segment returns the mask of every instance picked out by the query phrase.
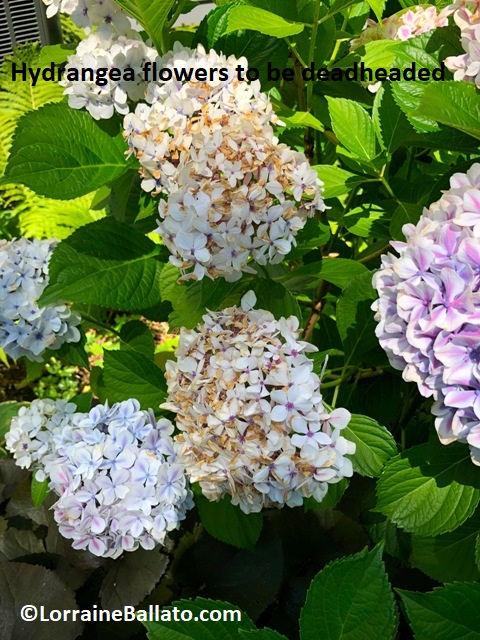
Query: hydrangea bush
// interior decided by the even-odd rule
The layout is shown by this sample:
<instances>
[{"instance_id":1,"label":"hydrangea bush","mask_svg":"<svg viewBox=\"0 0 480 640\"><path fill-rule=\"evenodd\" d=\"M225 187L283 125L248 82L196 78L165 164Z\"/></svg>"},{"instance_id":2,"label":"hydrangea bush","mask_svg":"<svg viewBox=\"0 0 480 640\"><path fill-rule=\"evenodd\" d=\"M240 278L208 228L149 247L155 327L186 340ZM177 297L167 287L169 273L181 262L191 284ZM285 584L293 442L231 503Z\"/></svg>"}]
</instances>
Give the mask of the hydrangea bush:
<instances>
[{"instance_id":1,"label":"hydrangea bush","mask_svg":"<svg viewBox=\"0 0 480 640\"><path fill-rule=\"evenodd\" d=\"M480 400L480 29L478 0L412 5L404 2L220 0L192 25L190 0L43 0L48 18L61 21L70 45L43 47L40 57L26 48L5 60L0 77L0 389L7 401L0 403L0 601L7 603L1 637L16 639L19 632L18 612L25 602L51 609L163 609L163 619L126 624L84 617L55 626L59 638L247 637L312 640L317 638L389 640L473 637L480 626ZM40 383L53 363L75 382L48 394ZM243 619L218 621L218 611L239 608ZM65 66L60 78L48 80L49 61ZM44 637L45 622L29 622L32 637ZM200 610L216 610L215 621L204 622ZM86 216L71 214L76 202L89 209ZM172 615L176 608L193 612L178 622ZM31 72L21 79L24 61Z\"/></svg>"}]
</instances>

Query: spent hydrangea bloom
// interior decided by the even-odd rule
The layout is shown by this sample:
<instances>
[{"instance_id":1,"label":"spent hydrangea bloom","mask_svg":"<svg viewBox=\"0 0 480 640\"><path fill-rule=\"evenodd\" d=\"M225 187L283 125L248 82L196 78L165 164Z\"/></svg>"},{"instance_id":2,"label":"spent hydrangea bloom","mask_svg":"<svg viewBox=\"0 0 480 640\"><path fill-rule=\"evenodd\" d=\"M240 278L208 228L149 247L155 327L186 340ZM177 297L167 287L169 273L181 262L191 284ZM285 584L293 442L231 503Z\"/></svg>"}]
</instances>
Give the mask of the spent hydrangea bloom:
<instances>
[{"instance_id":1,"label":"spent hydrangea bloom","mask_svg":"<svg viewBox=\"0 0 480 640\"><path fill-rule=\"evenodd\" d=\"M453 56L446 58L445 63L446 67L454 73L454 80L462 80L475 83L478 89L480 86L480 2L473 0L463 0L451 6L455 22L461 31L461 43L465 53L458 56Z\"/></svg>"},{"instance_id":2,"label":"spent hydrangea bloom","mask_svg":"<svg viewBox=\"0 0 480 640\"><path fill-rule=\"evenodd\" d=\"M424 211L417 225L407 224L402 228L408 242L391 242L399 256L389 254L382 257L382 267L374 276L373 283L380 295L373 305L378 323L376 334L393 367L403 371L404 380L416 382L422 395L435 398L433 409L437 431L442 443L447 444L455 440L469 443L473 462L480 465L480 164L474 164L467 172L454 174L450 181L450 188L440 199Z\"/></svg>"},{"instance_id":3,"label":"spent hydrangea bloom","mask_svg":"<svg viewBox=\"0 0 480 640\"><path fill-rule=\"evenodd\" d=\"M445 10L438 12L435 6L414 6L383 19L380 24L368 19L359 37L351 41L351 49L354 50L372 41L388 39L405 41L413 37L430 31L436 28L448 26L448 18L449 12Z\"/></svg>"},{"instance_id":4,"label":"spent hydrangea bloom","mask_svg":"<svg viewBox=\"0 0 480 640\"><path fill-rule=\"evenodd\" d=\"M177 45L173 52L157 61L157 70L165 69L174 75L170 80L149 83L146 99L149 104L141 103L124 120L125 133L131 153L135 153L141 165L142 185L146 191L165 194L166 198L159 203L159 225L157 231L172 254L171 262L182 270L182 280L223 277L231 281L240 278L242 271L253 272L247 264L250 257L261 264L281 261L295 244L295 236L315 210L325 210L321 182L304 155L277 141L272 126L276 119L267 96L262 93L258 80L250 83L238 80L236 66L248 67L246 58L225 57L213 51L207 52L200 46L193 51ZM194 74L201 68L207 80L196 81ZM185 74L193 74L188 82Z\"/></svg>"},{"instance_id":5,"label":"spent hydrangea bloom","mask_svg":"<svg viewBox=\"0 0 480 640\"><path fill-rule=\"evenodd\" d=\"M183 467L177 460L172 441L173 424L164 418L157 421L152 411L141 410L137 400L131 399L111 406L98 404L87 414L80 414L74 422L63 429L61 437L56 443L56 457L46 469L50 478L50 488L58 494L59 498L53 507L55 519L63 536L72 540L73 549L86 549L98 556L117 558L123 551L134 551L140 546L147 550L164 543L168 532L176 529L193 503Z\"/></svg>"},{"instance_id":6,"label":"spent hydrangea bloom","mask_svg":"<svg viewBox=\"0 0 480 640\"><path fill-rule=\"evenodd\" d=\"M68 58L64 78L60 83L65 89L64 94L68 96L69 107L78 109L85 108L96 119L107 119L113 116L115 111L124 115L129 111L129 101L136 102L143 98L147 87L142 70L146 61L154 61L157 52L143 43L141 38L132 30L127 36L105 35L96 31L80 42L74 55ZM106 74L112 69L119 70L118 79L111 79Z\"/></svg>"},{"instance_id":7,"label":"spent hydrangea bloom","mask_svg":"<svg viewBox=\"0 0 480 640\"><path fill-rule=\"evenodd\" d=\"M80 316L64 305L50 305L40 308L37 301L48 283L48 264L56 241L50 240L41 241L22 238L14 241L0 241L0 347L10 356L15 359L24 356L33 361L42 361L41 355L47 349L59 349L63 343L77 342L80 338L80 333L76 326L80 323Z\"/></svg>"},{"instance_id":8,"label":"spent hydrangea bloom","mask_svg":"<svg viewBox=\"0 0 480 640\"><path fill-rule=\"evenodd\" d=\"M17 416L12 419L10 428L5 437L7 450L12 454L18 466L25 469L32 469L38 481L43 481L46 477L45 470L55 457L56 451L56 440L60 438L64 427L75 420L76 405L65 400L35 399L29 406L21 407Z\"/></svg>"},{"instance_id":9,"label":"spent hydrangea bloom","mask_svg":"<svg viewBox=\"0 0 480 640\"><path fill-rule=\"evenodd\" d=\"M180 433L174 437L178 458L192 482L198 482L205 496L213 502L226 495L246 513L257 512L264 507L300 506L304 498L313 496L319 503L326 494L328 485L352 474L352 464L347 456L355 452L355 445L340 434L352 416L343 408L329 413L322 401L319 378L313 371L313 363L305 353L316 351L314 346L298 339L298 319L293 317L276 320L270 312L252 309L256 298L250 291L242 301L242 306L207 313L196 330L181 330L176 362L168 361L166 367L168 398L163 407L176 413L176 423Z\"/></svg>"}]
</instances>

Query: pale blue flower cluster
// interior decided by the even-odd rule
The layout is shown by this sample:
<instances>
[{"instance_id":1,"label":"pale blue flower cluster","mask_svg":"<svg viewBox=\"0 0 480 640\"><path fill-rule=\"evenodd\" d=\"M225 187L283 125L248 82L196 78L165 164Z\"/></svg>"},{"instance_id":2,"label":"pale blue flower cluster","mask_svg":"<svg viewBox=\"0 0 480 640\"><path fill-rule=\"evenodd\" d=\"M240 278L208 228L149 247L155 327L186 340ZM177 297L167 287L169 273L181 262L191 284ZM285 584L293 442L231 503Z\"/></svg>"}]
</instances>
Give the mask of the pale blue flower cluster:
<instances>
[{"instance_id":1,"label":"pale blue flower cluster","mask_svg":"<svg viewBox=\"0 0 480 640\"><path fill-rule=\"evenodd\" d=\"M80 415L66 427L57 443L57 457L48 468L50 486L60 497L53 507L55 519L63 536L73 540L73 549L86 549L98 556L117 558L123 551L134 551L140 546L151 550L158 544L164 543L167 533L177 528L193 502L182 465L177 463L171 436L175 427L166 419L156 420L152 410L142 411L137 400L131 399L108 408L108 404L95 406L88 414Z\"/></svg>"},{"instance_id":2,"label":"pale blue flower cluster","mask_svg":"<svg viewBox=\"0 0 480 640\"><path fill-rule=\"evenodd\" d=\"M56 241L50 240L41 241L21 238L13 241L0 241L0 346L6 354L15 359L24 356L33 361L42 361L41 355L47 349L58 349L65 343L80 341L80 333L77 327L81 317L64 304L50 305L40 308L37 301L48 283L48 264Z\"/></svg>"},{"instance_id":3,"label":"pale blue flower cluster","mask_svg":"<svg viewBox=\"0 0 480 640\"><path fill-rule=\"evenodd\" d=\"M399 257L389 254L382 258L382 267L374 276L373 283L381 297L373 305L378 323L376 333L393 367L402 370L404 379L416 382L421 393L426 397L433 396L436 402L432 408L439 437L444 445L456 440L469 443L473 462L480 466L480 164L474 164L465 174L459 173L452 176L449 190L423 214L417 225L408 224L402 228L408 242L393 242L392 246L398 251Z\"/></svg>"}]
</instances>

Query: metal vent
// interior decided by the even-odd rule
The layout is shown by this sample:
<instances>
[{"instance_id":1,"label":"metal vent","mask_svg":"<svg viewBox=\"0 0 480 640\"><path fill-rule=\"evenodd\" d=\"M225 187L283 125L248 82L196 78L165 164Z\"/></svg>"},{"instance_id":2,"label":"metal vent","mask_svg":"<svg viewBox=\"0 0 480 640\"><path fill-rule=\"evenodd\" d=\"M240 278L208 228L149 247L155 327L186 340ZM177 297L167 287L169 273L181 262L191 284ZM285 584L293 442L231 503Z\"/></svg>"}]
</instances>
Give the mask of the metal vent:
<instances>
[{"instance_id":1,"label":"metal vent","mask_svg":"<svg viewBox=\"0 0 480 640\"><path fill-rule=\"evenodd\" d=\"M7 55L11 53L16 46L22 43L36 41L46 45L59 40L55 36L56 24L49 24L45 12L45 6L41 0L0 0L0 62Z\"/></svg>"}]
</instances>

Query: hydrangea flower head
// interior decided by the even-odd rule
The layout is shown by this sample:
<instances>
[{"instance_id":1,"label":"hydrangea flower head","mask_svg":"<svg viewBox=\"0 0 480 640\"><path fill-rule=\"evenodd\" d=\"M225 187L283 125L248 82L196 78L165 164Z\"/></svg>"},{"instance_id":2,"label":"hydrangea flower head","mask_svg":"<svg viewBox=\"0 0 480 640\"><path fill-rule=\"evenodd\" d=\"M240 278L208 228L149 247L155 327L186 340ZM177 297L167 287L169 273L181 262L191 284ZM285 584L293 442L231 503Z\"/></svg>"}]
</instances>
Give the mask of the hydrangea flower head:
<instances>
[{"instance_id":1,"label":"hydrangea flower head","mask_svg":"<svg viewBox=\"0 0 480 640\"><path fill-rule=\"evenodd\" d=\"M49 19L59 12L67 14L77 26L84 29L87 34L93 29L107 36L113 34L124 35L136 24L128 15L117 3L112 0L42 0L47 7L46 15Z\"/></svg>"},{"instance_id":2,"label":"hydrangea flower head","mask_svg":"<svg viewBox=\"0 0 480 640\"><path fill-rule=\"evenodd\" d=\"M461 43L465 53L458 56L453 56L446 58L445 63L448 69L454 73L454 80L474 82L480 90L480 2L477 0L461 0L450 7L454 12L454 18L455 22L461 31Z\"/></svg>"},{"instance_id":3,"label":"hydrangea flower head","mask_svg":"<svg viewBox=\"0 0 480 640\"><path fill-rule=\"evenodd\" d=\"M56 440L60 438L64 427L75 419L76 405L63 400L36 399L28 406L21 407L18 415L12 419L10 428L5 437L7 450L12 453L17 465L25 469L32 469L37 480L41 482L46 478L45 470L55 457L56 449Z\"/></svg>"},{"instance_id":4,"label":"hydrangea flower head","mask_svg":"<svg viewBox=\"0 0 480 640\"><path fill-rule=\"evenodd\" d=\"M64 305L50 305L40 308L36 302L48 283L48 264L56 241L50 240L41 241L22 238L14 241L0 241L0 346L6 354L15 359L24 356L33 361L41 361L41 354L47 349L58 349L64 343L77 342L80 338L80 333L76 326L80 323L80 316Z\"/></svg>"},{"instance_id":5,"label":"hydrangea flower head","mask_svg":"<svg viewBox=\"0 0 480 640\"><path fill-rule=\"evenodd\" d=\"M298 339L298 319L293 317L276 320L268 311L252 309L256 299L251 292L242 300L242 306L207 313L196 330L181 330L176 362L168 361L166 367L168 400L163 407L176 413L176 424L181 433L174 438L178 456L192 482L198 482L205 496L214 502L226 494L246 513L259 511L264 507L300 506L304 498L312 496L320 502L325 495L329 484L352 475L352 464L347 455L354 453L355 445L340 434L352 416L343 408L329 413L323 405L319 378L313 371L313 363L305 354L317 350L314 346Z\"/></svg>"},{"instance_id":6,"label":"hydrangea flower head","mask_svg":"<svg viewBox=\"0 0 480 640\"><path fill-rule=\"evenodd\" d=\"M159 203L159 225L157 231L172 254L171 262L182 270L184 280L223 277L231 281L240 278L242 271L252 272L247 263L250 257L261 264L280 262L295 244L295 236L315 210L324 210L321 183L315 171L311 169L304 155L278 142L271 125L277 121L267 96L261 92L260 83L239 81L236 66L249 67L246 58L225 57L212 51L208 53L200 46L194 51L176 46L173 52L157 61L157 67L187 74L202 68L207 74L206 81L172 79L150 83L146 100L151 104L139 103L134 112L125 117L124 126L131 153L135 153L141 165L142 185L146 191L165 194L166 198ZM225 80L220 77L218 68L226 69Z\"/></svg>"},{"instance_id":7,"label":"hydrangea flower head","mask_svg":"<svg viewBox=\"0 0 480 640\"><path fill-rule=\"evenodd\" d=\"M56 448L57 456L48 467L50 486L60 497L53 506L55 519L63 536L73 540L73 549L86 549L98 556L117 558L123 551L134 551L140 546L146 549L153 549L155 545L164 543L167 533L177 528L193 503L182 465L178 463L172 440L173 425L166 419L156 420L152 411L141 410L137 400L131 399L108 408L108 404L95 406L88 414L83 414L73 423L64 428Z\"/></svg>"},{"instance_id":8,"label":"hydrangea flower head","mask_svg":"<svg viewBox=\"0 0 480 640\"><path fill-rule=\"evenodd\" d=\"M378 323L376 334L393 367L403 371L404 380L416 382L422 395L434 398L433 414L437 416L435 422L440 441L445 444L456 440L469 443L473 462L480 465L480 164L474 164L467 172L454 174L450 181L450 188L440 199L424 211L417 225L407 224L402 229L408 241L391 243L400 256L389 254L382 257L382 267L374 276L373 283L380 295L373 305Z\"/></svg>"},{"instance_id":9,"label":"hydrangea flower head","mask_svg":"<svg viewBox=\"0 0 480 640\"><path fill-rule=\"evenodd\" d=\"M430 31L436 28L448 26L448 18L449 12L445 10L438 13L436 7L432 6L427 7L419 6L414 6L406 10L385 18L379 24L372 20L368 19L363 30L358 38L351 41L351 49L354 50L372 41L388 39L405 41L413 37Z\"/></svg>"},{"instance_id":10,"label":"hydrangea flower head","mask_svg":"<svg viewBox=\"0 0 480 640\"><path fill-rule=\"evenodd\" d=\"M143 75L142 68L146 61L156 59L156 50L144 44L141 38L133 30L127 35L105 35L97 30L80 42L74 55L68 58L65 77L60 83L65 89L64 94L68 96L69 107L79 109L84 108L96 119L107 119L112 117L115 111L124 115L129 111L128 101L137 101L143 98L147 87ZM92 69L96 73L98 69L118 69L123 73L118 81L107 78L96 81L95 77L82 79L82 69ZM79 80L68 80L67 75L76 69L78 74ZM125 71L133 78L124 80ZM104 83L101 87L98 82Z\"/></svg>"}]
</instances>

